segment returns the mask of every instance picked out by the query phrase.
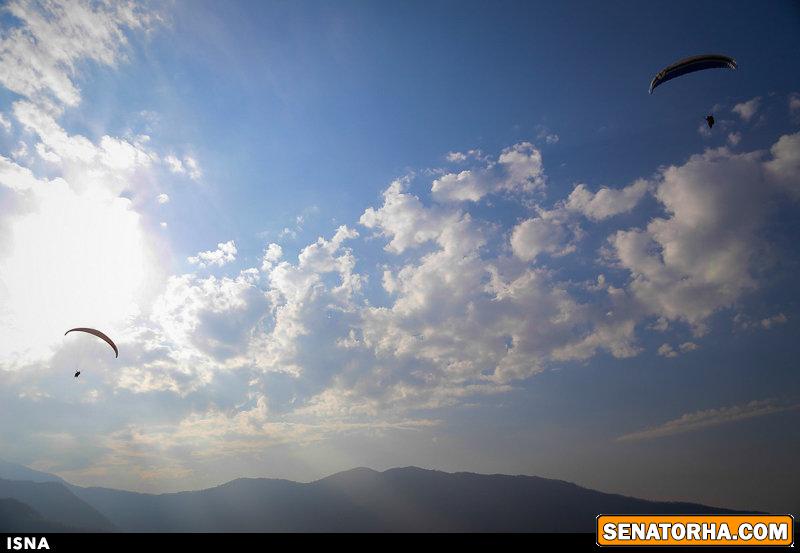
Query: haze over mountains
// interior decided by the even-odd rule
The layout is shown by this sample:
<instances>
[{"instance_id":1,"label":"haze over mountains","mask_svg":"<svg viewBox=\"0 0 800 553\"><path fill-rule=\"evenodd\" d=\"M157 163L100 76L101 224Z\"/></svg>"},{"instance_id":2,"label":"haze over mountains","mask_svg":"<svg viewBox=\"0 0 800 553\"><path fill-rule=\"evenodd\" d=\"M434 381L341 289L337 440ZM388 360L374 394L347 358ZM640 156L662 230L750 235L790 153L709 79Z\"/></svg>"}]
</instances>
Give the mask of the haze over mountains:
<instances>
[{"instance_id":1,"label":"haze over mountains","mask_svg":"<svg viewBox=\"0 0 800 553\"><path fill-rule=\"evenodd\" d=\"M595 491L562 481L536 477L442 472L411 467L390 469L382 472L360 467L308 483L274 479L238 479L210 489L164 494L145 494L104 488L72 486L55 476L10 463L0 463L0 531L67 531L290 532L456 532L461 531L534 532L593 532L597 513L729 513L733 511L689 503L656 502Z\"/></svg>"},{"instance_id":2,"label":"haze over mountains","mask_svg":"<svg viewBox=\"0 0 800 553\"><path fill-rule=\"evenodd\" d=\"M147 494L103 488L73 486L58 477L11 463L0 462L0 531L20 531L271 532L413 532L497 531L502 532L592 532L597 513L689 513L734 512L691 503L654 502L591 490L564 481L528 476L487 475L468 473L450 473L407 467L379 472L365 468L349 470L309 483L263 478L242 478L205 490L163 494Z\"/></svg>"}]
</instances>

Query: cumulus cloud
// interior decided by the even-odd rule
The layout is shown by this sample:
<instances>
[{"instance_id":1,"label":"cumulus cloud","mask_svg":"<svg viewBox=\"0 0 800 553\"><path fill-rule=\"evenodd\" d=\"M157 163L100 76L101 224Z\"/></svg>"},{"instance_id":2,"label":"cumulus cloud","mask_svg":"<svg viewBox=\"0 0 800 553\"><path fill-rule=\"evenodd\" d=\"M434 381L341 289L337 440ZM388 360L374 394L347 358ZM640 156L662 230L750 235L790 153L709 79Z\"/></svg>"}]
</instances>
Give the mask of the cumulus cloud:
<instances>
[{"instance_id":1,"label":"cumulus cloud","mask_svg":"<svg viewBox=\"0 0 800 553\"><path fill-rule=\"evenodd\" d=\"M449 202L478 201L487 195L502 192L530 192L544 187L545 180L541 152L528 142L521 142L502 151L496 160L487 160L485 165L455 173L447 173L433 181L431 189L434 198L441 202ZM468 156L451 152L454 161L465 161Z\"/></svg>"},{"instance_id":2,"label":"cumulus cloud","mask_svg":"<svg viewBox=\"0 0 800 553\"><path fill-rule=\"evenodd\" d=\"M751 121L760 108L761 101L761 97L756 97L748 101L736 104L732 109L732 112L738 114L743 121L747 122Z\"/></svg>"},{"instance_id":3,"label":"cumulus cloud","mask_svg":"<svg viewBox=\"0 0 800 553\"><path fill-rule=\"evenodd\" d=\"M558 210L549 211L541 210L538 217L527 219L515 226L511 235L511 246L515 255L525 261L534 261L539 254L546 253L558 256L575 251L574 236L580 232L574 227L569 229L565 215Z\"/></svg>"},{"instance_id":4,"label":"cumulus cloud","mask_svg":"<svg viewBox=\"0 0 800 553\"><path fill-rule=\"evenodd\" d=\"M262 271L266 272L270 270L275 263L282 257L283 251L280 245L273 243L271 243L265 248L262 260Z\"/></svg>"},{"instance_id":5,"label":"cumulus cloud","mask_svg":"<svg viewBox=\"0 0 800 553\"><path fill-rule=\"evenodd\" d=\"M601 349L622 357L635 353L633 324L623 316L607 316L620 297L615 289L599 288L597 303L591 307L578 301L546 271L530 269L502 256L483 258L481 254L487 243L486 231L480 223L457 210L424 205L417 197L398 201L399 190L395 184L386 191L384 207L366 212L361 222L378 230L392 242L402 236L395 226L420 221L426 230L425 236L412 241L413 233L405 232L402 246L387 248L391 253L402 253L406 246L425 240L435 244L435 249L395 270L384 269L383 286L394 295L391 307L371 308L363 313L364 323L345 343L349 348L371 349L383 361L397 368L381 377L396 380L395 386L384 386L383 392L390 397L401 390L406 401L450 403L469 389L471 394L491 392L542 370L549 360L586 359ZM512 244L521 257L532 258L534 249L559 252L571 249L568 241L560 241L559 213L541 211L537 222L520 224ZM537 225L547 228L538 233Z\"/></svg>"},{"instance_id":6,"label":"cumulus cloud","mask_svg":"<svg viewBox=\"0 0 800 553\"><path fill-rule=\"evenodd\" d=\"M374 229L379 235L390 239L384 249L396 253L401 253L407 249L435 239L441 234L445 220L457 220L461 215L446 212L442 210L426 208L418 197L406 192L407 182L403 180L396 180L383 192L384 204L379 208L367 208L360 218L360 224L369 229Z\"/></svg>"},{"instance_id":7,"label":"cumulus cloud","mask_svg":"<svg viewBox=\"0 0 800 553\"><path fill-rule=\"evenodd\" d=\"M767 161L765 166L769 179L782 187L796 199L800 198L800 133L782 136L771 148L772 159Z\"/></svg>"},{"instance_id":8,"label":"cumulus cloud","mask_svg":"<svg viewBox=\"0 0 800 553\"><path fill-rule=\"evenodd\" d=\"M218 249L200 252L195 256L191 256L187 259L189 263L201 266L199 267L216 266L221 267L231 262L235 261L237 253L237 248L234 241L230 241L218 243L217 248Z\"/></svg>"},{"instance_id":9,"label":"cumulus cloud","mask_svg":"<svg viewBox=\"0 0 800 553\"><path fill-rule=\"evenodd\" d=\"M170 197L166 193L162 193L158 195L156 199L159 204L165 204L170 202Z\"/></svg>"},{"instance_id":10,"label":"cumulus cloud","mask_svg":"<svg viewBox=\"0 0 800 553\"><path fill-rule=\"evenodd\" d=\"M565 207L570 210L578 212L594 221L606 219L632 210L650 190L650 185L647 180L640 179L628 186L621 189L602 188L595 193L591 192L585 184L578 184L566 200Z\"/></svg>"},{"instance_id":11,"label":"cumulus cloud","mask_svg":"<svg viewBox=\"0 0 800 553\"><path fill-rule=\"evenodd\" d=\"M164 292L156 301L153 308L152 321L158 325L169 343L174 344L176 348L186 348L195 349L219 362L245 352L255 323L266 314L268 303L267 297L256 285L258 277L256 270L244 270L234 278L226 277L218 278L211 276L203 279L191 274L171 277Z\"/></svg>"},{"instance_id":12,"label":"cumulus cloud","mask_svg":"<svg viewBox=\"0 0 800 553\"><path fill-rule=\"evenodd\" d=\"M515 383L560 362L583 361L603 351L622 359L640 354L637 331L649 317L657 317L659 331L666 332L674 319L689 322L699 336L709 315L757 285L749 270L750 250L758 245L755 231L763 217L761 194L769 195L774 179L766 181L762 153L735 154L723 149L694 156L683 165L664 168L650 184L640 180L622 190L587 194L569 210L569 198L549 210L535 208L536 216L519 222L509 235L452 205L426 201L408 192L409 179L394 181L384 191L381 205L365 209L359 222L383 242L390 260L381 267L381 282L389 296L385 305L373 306L360 294L369 275L356 273L355 229L344 226L306 246L292 262L277 244L266 245L259 270L247 270L232 278L173 277L148 324L166 350L147 363L125 369L118 385L139 391L161 389L183 393L210 385L220 370L251 374L243 389L254 397L270 397L263 384L264 375L282 374L295 383L292 407L275 410L250 407L229 413L210 411L186 415L194 428L207 428L197 421L211 420L235 429L243 418L257 415L258 429L277 428L296 416L305 421L336 420L340 428L368 428L370 423L390 426L407 419L408 410L455 405L473 396L508 392ZM571 218L578 212L599 221L615 212L607 195L629 199L623 209L630 210L648 189L665 208L665 216L654 217L645 228L619 231L611 236L606 258L632 277L623 287L614 286L601 275L578 296L551 271L529 266L543 251L555 256L575 249L580 232ZM663 344L658 353L671 357L698 349L697 340ZM489 248L490 241L505 236L513 256ZM697 250L704 241L721 249L719 259ZM762 178L763 187L745 186Z\"/></svg>"},{"instance_id":13,"label":"cumulus cloud","mask_svg":"<svg viewBox=\"0 0 800 553\"><path fill-rule=\"evenodd\" d=\"M774 159L762 162L760 153L734 154L724 148L693 156L683 165L662 169L654 196L665 208L667 216L653 218L644 229L619 230L609 238L610 257L631 274L630 291L648 312L667 319L687 321L699 335L705 331L704 321L713 311L730 305L745 292L758 286L751 271L753 259L761 246L758 230L764 219L773 182L787 175L797 148L795 134L790 138L782 137L773 149ZM772 173L773 179L765 179L765 168Z\"/></svg>"},{"instance_id":14,"label":"cumulus cloud","mask_svg":"<svg viewBox=\"0 0 800 553\"><path fill-rule=\"evenodd\" d=\"M666 422L660 425L623 435L617 438L617 442L639 441L659 438L679 434L697 431L712 427L782 412L800 409L800 404L791 404L781 403L775 400L768 399L752 401L746 404L720 408L703 410L685 414L678 418Z\"/></svg>"}]
</instances>

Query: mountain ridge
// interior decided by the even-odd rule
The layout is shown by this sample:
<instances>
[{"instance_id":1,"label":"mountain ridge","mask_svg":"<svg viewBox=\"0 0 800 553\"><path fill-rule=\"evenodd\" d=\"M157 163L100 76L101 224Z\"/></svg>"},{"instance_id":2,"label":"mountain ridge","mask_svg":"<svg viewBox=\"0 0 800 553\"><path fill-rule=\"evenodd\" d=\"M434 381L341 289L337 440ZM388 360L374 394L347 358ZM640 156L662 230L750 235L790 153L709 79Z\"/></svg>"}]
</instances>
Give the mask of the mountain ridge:
<instances>
[{"instance_id":1,"label":"mountain ridge","mask_svg":"<svg viewBox=\"0 0 800 553\"><path fill-rule=\"evenodd\" d=\"M453 532L594 532L595 516L600 513L704 514L741 512L681 501L653 501L593 490L570 482L527 475L483 474L464 472L453 473L408 466L379 471L362 467L340 472L309 482L267 478L238 478L213 487L199 490L152 494L97 487L66 486L77 499L102 516L113 528L124 531L163 532ZM38 485L61 486L54 482Z\"/></svg>"}]
</instances>

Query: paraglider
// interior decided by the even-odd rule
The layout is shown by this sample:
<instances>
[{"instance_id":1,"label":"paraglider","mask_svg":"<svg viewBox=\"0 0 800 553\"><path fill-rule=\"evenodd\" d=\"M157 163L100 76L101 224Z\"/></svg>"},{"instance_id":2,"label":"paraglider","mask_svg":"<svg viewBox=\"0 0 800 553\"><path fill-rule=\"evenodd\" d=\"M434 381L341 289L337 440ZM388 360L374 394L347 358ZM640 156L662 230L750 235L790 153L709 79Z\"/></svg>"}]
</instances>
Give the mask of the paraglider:
<instances>
[{"instance_id":1,"label":"paraglider","mask_svg":"<svg viewBox=\"0 0 800 553\"><path fill-rule=\"evenodd\" d=\"M672 79L694 72L709 69L719 68L735 70L738 67L736 61L731 57L719 54L704 54L685 58L670 65L658 72L652 80L650 84L649 93L652 94L655 88Z\"/></svg>"},{"instance_id":2,"label":"paraglider","mask_svg":"<svg viewBox=\"0 0 800 553\"><path fill-rule=\"evenodd\" d=\"M90 334L99 338L106 342L115 352L115 358L118 358L119 352L118 348L116 345L107 335L100 331L92 328L79 327L68 330L69 331L65 332L65 336L72 332L82 332ZM78 378L82 372L78 369L74 374L74 378Z\"/></svg>"},{"instance_id":3,"label":"paraglider","mask_svg":"<svg viewBox=\"0 0 800 553\"><path fill-rule=\"evenodd\" d=\"M118 358L119 353L118 349L116 345L107 335L100 331L92 328L79 327L68 330L69 331L65 332L65 336L72 332L83 332L91 334L103 340L111 346L115 353L115 358Z\"/></svg>"},{"instance_id":4,"label":"paraglider","mask_svg":"<svg viewBox=\"0 0 800 553\"><path fill-rule=\"evenodd\" d=\"M705 119L708 125L709 129L713 128L714 123L715 125L715 120L713 116L714 115L707 115Z\"/></svg>"}]
</instances>

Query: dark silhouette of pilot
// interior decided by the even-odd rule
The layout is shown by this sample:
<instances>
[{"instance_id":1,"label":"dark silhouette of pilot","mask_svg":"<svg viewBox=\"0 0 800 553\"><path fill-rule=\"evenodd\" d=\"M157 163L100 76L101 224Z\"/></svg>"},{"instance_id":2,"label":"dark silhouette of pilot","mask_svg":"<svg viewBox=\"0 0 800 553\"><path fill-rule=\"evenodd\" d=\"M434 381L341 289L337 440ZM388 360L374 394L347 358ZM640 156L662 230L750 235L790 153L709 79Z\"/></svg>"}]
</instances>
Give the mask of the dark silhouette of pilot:
<instances>
[{"instance_id":1,"label":"dark silhouette of pilot","mask_svg":"<svg viewBox=\"0 0 800 553\"><path fill-rule=\"evenodd\" d=\"M78 376L82 373L80 371L76 371L74 375L75 378L80 377Z\"/></svg>"},{"instance_id":2,"label":"dark silhouette of pilot","mask_svg":"<svg viewBox=\"0 0 800 553\"><path fill-rule=\"evenodd\" d=\"M708 125L709 129L713 128L714 123L715 125L715 120L713 116L714 115L709 115L705 117L705 119Z\"/></svg>"}]
</instances>

